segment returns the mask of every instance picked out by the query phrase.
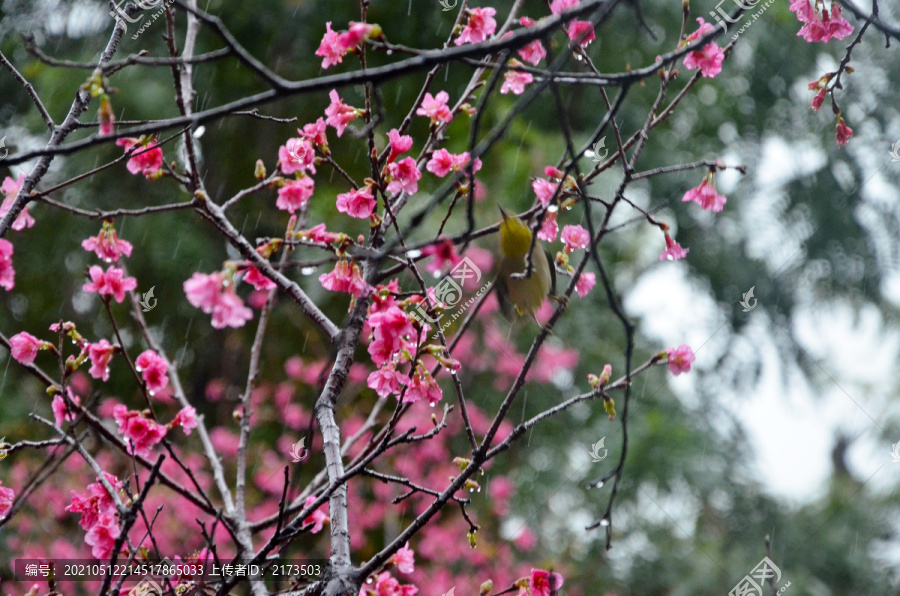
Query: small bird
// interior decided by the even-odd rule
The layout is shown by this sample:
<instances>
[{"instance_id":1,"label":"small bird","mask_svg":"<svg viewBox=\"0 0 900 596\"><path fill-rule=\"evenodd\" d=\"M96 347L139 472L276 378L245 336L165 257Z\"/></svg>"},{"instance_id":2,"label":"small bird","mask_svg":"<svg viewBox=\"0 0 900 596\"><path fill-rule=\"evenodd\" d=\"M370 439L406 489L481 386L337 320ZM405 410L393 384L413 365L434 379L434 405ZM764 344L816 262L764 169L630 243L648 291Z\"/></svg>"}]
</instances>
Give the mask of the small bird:
<instances>
[{"instance_id":1,"label":"small bird","mask_svg":"<svg viewBox=\"0 0 900 596\"><path fill-rule=\"evenodd\" d=\"M501 310L508 320L512 320L518 317L529 316L533 317L548 295L556 294L556 274L554 262L550 254L539 241L535 241L531 254L532 269L529 276L526 276L527 263L526 255L532 246L532 231L519 217L510 214L500 207L503 220L500 225L500 243L501 259L496 284L498 299Z\"/></svg>"}]
</instances>

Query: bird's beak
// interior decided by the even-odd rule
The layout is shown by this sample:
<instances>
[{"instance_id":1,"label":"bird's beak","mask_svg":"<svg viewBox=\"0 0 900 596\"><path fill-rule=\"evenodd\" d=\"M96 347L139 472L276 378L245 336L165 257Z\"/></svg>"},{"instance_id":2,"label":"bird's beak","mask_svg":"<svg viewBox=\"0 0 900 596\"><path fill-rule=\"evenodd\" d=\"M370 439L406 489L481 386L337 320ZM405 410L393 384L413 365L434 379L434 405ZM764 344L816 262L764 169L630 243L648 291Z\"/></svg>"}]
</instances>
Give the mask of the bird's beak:
<instances>
[{"instance_id":1,"label":"bird's beak","mask_svg":"<svg viewBox=\"0 0 900 596\"><path fill-rule=\"evenodd\" d=\"M504 221L508 220L510 216L509 215L509 214L502 206L498 204L498 208L502 216Z\"/></svg>"}]
</instances>

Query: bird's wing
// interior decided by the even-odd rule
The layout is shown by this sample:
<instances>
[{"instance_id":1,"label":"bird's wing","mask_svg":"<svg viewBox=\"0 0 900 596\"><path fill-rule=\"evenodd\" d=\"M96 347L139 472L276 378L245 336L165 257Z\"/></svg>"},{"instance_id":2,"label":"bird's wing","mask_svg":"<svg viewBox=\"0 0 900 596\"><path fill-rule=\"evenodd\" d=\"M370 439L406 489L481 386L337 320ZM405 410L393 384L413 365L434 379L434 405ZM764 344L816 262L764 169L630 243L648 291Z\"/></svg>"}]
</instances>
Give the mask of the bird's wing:
<instances>
[{"instance_id":1,"label":"bird's wing","mask_svg":"<svg viewBox=\"0 0 900 596\"><path fill-rule=\"evenodd\" d=\"M550 280L551 282L549 294L551 296L556 296L557 284L556 272L555 263L555 259L551 255L550 251L546 247L542 247L545 254L549 268L550 274Z\"/></svg>"},{"instance_id":2,"label":"bird's wing","mask_svg":"<svg viewBox=\"0 0 900 596\"><path fill-rule=\"evenodd\" d=\"M515 319L515 311L514 306L507 298L509 291L505 280L502 275L498 275L495 279L495 293L497 296L499 306L503 315L507 320L512 321Z\"/></svg>"}]
</instances>

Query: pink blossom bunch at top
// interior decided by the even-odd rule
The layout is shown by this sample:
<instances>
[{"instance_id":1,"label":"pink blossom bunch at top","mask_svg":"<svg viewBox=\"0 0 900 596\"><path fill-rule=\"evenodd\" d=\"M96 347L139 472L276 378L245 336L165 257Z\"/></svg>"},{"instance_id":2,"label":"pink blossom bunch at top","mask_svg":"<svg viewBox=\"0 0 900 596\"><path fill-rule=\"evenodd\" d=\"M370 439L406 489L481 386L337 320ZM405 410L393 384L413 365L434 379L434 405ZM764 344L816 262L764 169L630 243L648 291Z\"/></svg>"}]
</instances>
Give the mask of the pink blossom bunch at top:
<instances>
[{"instance_id":1,"label":"pink blossom bunch at top","mask_svg":"<svg viewBox=\"0 0 900 596\"><path fill-rule=\"evenodd\" d=\"M660 254L659 259L664 260L676 261L685 257L690 249L683 249L680 244L672 239L668 232L665 232L665 237L666 249Z\"/></svg>"},{"instance_id":2,"label":"pink blossom bunch at top","mask_svg":"<svg viewBox=\"0 0 900 596\"><path fill-rule=\"evenodd\" d=\"M709 42L700 49L688 53L685 57L683 62L685 67L690 70L695 70L699 68L703 77L713 78L721 72L725 55L723 50L714 42ZM699 28L685 39L682 45L688 45L714 31L716 27L706 22L702 17L698 17Z\"/></svg>"},{"instance_id":3,"label":"pink blossom bunch at top","mask_svg":"<svg viewBox=\"0 0 900 596\"><path fill-rule=\"evenodd\" d=\"M314 534L320 532L323 528L324 524L330 522L330 518L328 513L329 507L327 500L326 502L318 507L303 520L303 526L313 524L310 532ZM316 501L316 497L311 495L306 498L304 509L310 506Z\"/></svg>"},{"instance_id":4,"label":"pink blossom bunch at top","mask_svg":"<svg viewBox=\"0 0 900 596\"><path fill-rule=\"evenodd\" d=\"M136 289L137 285L136 279L132 277L126 277L123 269L111 265L105 272L100 266L94 265L89 268L89 274L92 282L83 285L82 289L87 292L96 293L101 296L110 296L118 303L124 302L126 292Z\"/></svg>"},{"instance_id":5,"label":"pink blossom bunch at top","mask_svg":"<svg viewBox=\"0 0 900 596\"><path fill-rule=\"evenodd\" d=\"M355 119L364 115L365 111L345 104L338 94L336 90L331 90L329 96L331 103L325 111L326 119L326 124L336 129L338 137L341 137L348 124Z\"/></svg>"},{"instance_id":6,"label":"pink blossom bunch at top","mask_svg":"<svg viewBox=\"0 0 900 596\"><path fill-rule=\"evenodd\" d=\"M565 243L564 252L568 254L577 249L582 249L586 247L590 241L590 233L580 225L566 225L563 229L561 240Z\"/></svg>"},{"instance_id":7,"label":"pink blossom bunch at top","mask_svg":"<svg viewBox=\"0 0 900 596\"><path fill-rule=\"evenodd\" d=\"M107 263L117 262L122 255L129 257L133 249L132 244L127 241L119 239L115 229L110 222L105 221L100 231L97 236L90 237L82 241L82 246L85 250L94 252L98 258L102 259Z\"/></svg>"},{"instance_id":8,"label":"pink blossom bunch at top","mask_svg":"<svg viewBox=\"0 0 900 596\"><path fill-rule=\"evenodd\" d=\"M26 177L26 173L22 173L14 180L8 176L4 178L1 186L0 184L0 191L5 197L0 207L0 217L2 217L8 212L21 189ZM13 230L20 231L34 226L35 222L34 218L30 214L27 204L15 219L11 226Z\"/></svg>"},{"instance_id":9,"label":"pink blossom bunch at top","mask_svg":"<svg viewBox=\"0 0 900 596\"><path fill-rule=\"evenodd\" d=\"M692 201L699 205L705 210L716 212L721 212L727 200L725 196L717 193L713 175L710 171L699 186L691 189L684 194L682 201L685 202Z\"/></svg>"},{"instance_id":10,"label":"pink blossom bunch at top","mask_svg":"<svg viewBox=\"0 0 900 596\"><path fill-rule=\"evenodd\" d=\"M244 305L242 300L237 296L233 283L220 272L206 274L195 272L192 277L184 282L183 287L189 302L207 314L212 314L212 324L214 328L219 329L226 327L242 327L248 320L252 319L252 311Z\"/></svg>"},{"instance_id":11,"label":"pink blossom bunch at top","mask_svg":"<svg viewBox=\"0 0 900 596\"><path fill-rule=\"evenodd\" d=\"M88 344L87 351L91 362L91 366L89 370L91 377L105 381L109 380L109 365L117 348L106 339L102 339L97 342Z\"/></svg>"},{"instance_id":12,"label":"pink blossom bunch at top","mask_svg":"<svg viewBox=\"0 0 900 596\"><path fill-rule=\"evenodd\" d=\"M368 287L362 276L358 263L344 260L340 260L335 266L334 270L327 274L320 275L319 280L323 287L331 291L348 293L358 298Z\"/></svg>"},{"instance_id":13,"label":"pink blossom bunch at top","mask_svg":"<svg viewBox=\"0 0 900 596\"><path fill-rule=\"evenodd\" d=\"M163 154L162 150L156 143L155 139L135 138L121 138L116 140L117 145L124 148L126 153L133 150L135 154L127 161L127 168L129 172L135 175L142 174L149 179L154 178L163 166Z\"/></svg>"},{"instance_id":14,"label":"pink blossom bunch at top","mask_svg":"<svg viewBox=\"0 0 900 596\"><path fill-rule=\"evenodd\" d=\"M333 65L342 63L343 57L366 39L380 35L380 30L379 26L363 23L350 23L348 31L338 33L332 29L332 24L329 20L326 24L326 31L315 54L323 59L321 66L326 69Z\"/></svg>"},{"instance_id":15,"label":"pink blossom bunch at top","mask_svg":"<svg viewBox=\"0 0 900 596\"><path fill-rule=\"evenodd\" d=\"M98 482L87 485L87 493L79 493L72 491L71 502L64 511L82 514L78 524L86 531L85 542L92 547L92 555L99 560L107 559L111 554L120 532L117 516L116 501L103 484L98 478ZM124 484L111 474L104 472L103 474L109 486L119 494L122 490Z\"/></svg>"},{"instance_id":16,"label":"pink blossom bunch at top","mask_svg":"<svg viewBox=\"0 0 900 596\"><path fill-rule=\"evenodd\" d=\"M820 0L813 0L815 6L808 0L791 0L790 11L795 12L799 21L804 24L797 35L803 37L809 43L819 42L826 43L833 38L842 40L849 36L854 30L853 26L841 16L841 4L836 1L832 1L830 10L821 5Z\"/></svg>"},{"instance_id":17,"label":"pink blossom bunch at top","mask_svg":"<svg viewBox=\"0 0 900 596\"><path fill-rule=\"evenodd\" d=\"M292 214L298 210L302 210L307 204L315 189L314 181L310 176L302 175L299 179L291 180L289 179L284 181L282 186L278 190L278 197L276 201L276 207Z\"/></svg>"},{"instance_id":18,"label":"pink blossom bunch at top","mask_svg":"<svg viewBox=\"0 0 900 596\"><path fill-rule=\"evenodd\" d=\"M151 396L165 389L169 383L169 379L167 375L168 367L167 361L154 351L148 349L141 353L135 361L135 368L140 374L146 385Z\"/></svg>"},{"instance_id":19,"label":"pink blossom bunch at top","mask_svg":"<svg viewBox=\"0 0 900 596\"><path fill-rule=\"evenodd\" d=\"M511 92L515 95L520 95L525 91L525 86L533 82L534 79L531 73L511 69L505 72L504 77L504 81L501 86L500 94L507 94ZM509 65L514 68L524 66L517 60L513 59L509 61Z\"/></svg>"},{"instance_id":20,"label":"pink blossom bunch at top","mask_svg":"<svg viewBox=\"0 0 900 596\"><path fill-rule=\"evenodd\" d=\"M494 17L496 14L496 9L489 7L483 8L472 8L467 10L468 15L468 19L466 24L454 42L458 46L467 43L481 43L496 32L497 23Z\"/></svg>"},{"instance_id":21,"label":"pink blossom bunch at top","mask_svg":"<svg viewBox=\"0 0 900 596\"><path fill-rule=\"evenodd\" d=\"M349 215L353 217L362 219L370 217L377 205L377 201L371 191L371 186L364 186L358 189L352 189L345 193L337 194L336 205L338 211Z\"/></svg>"},{"instance_id":22,"label":"pink blossom bunch at top","mask_svg":"<svg viewBox=\"0 0 900 596\"><path fill-rule=\"evenodd\" d=\"M4 239L0 239L0 286L9 291L13 289L15 284L15 272L12 257L14 250L12 243Z\"/></svg>"},{"instance_id":23,"label":"pink blossom bunch at top","mask_svg":"<svg viewBox=\"0 0 900 596\"><path fill-rule=\"evenodd\" d=\"M118 426L118 431L126 440L128 453L146 457L150 457L152 448L162 440L168 432L166 427L146 417L137 411L129 411L126 406L119 404L113 409L113 416Z\"/></svg>"},{"instance_id":24,"label":"pink blossom bunch at top","mask_svg":"<svg viewBox=\"0 0 900 596\"><path fill-rule=\"evenodd\" d=\"M676 348L672 347L666 349L666 353L668 358L668 368L673 375L677 376L683 373L691 372L691 363L695 361L695 356L691 348L688 345L684 344Z\"/></svg>"},{"instance_id":25,"label":"pink blossom bunch at top","mask_svg":"<svg viewBox=\"0 0 900 596\"><path fill-rule=\"evenodd\" d=\"M452 171L459 172L465 170L468 165L471 157L467 151L459 154L453 154L442 148L434 152L426 165L426 169L438 177L443 178ZM477 157L472 165L473 173L478 172L482 166L482 161Z\"/></svg>"},{"instance_id":26,"label":"pink blossom bunch at top","mask_svg":"<svg viewBox=\"0 0 900 596\"><path fill-rule=\"evenodd\" d=\"M11 356L22 365L29 365L33 363L36 357L38 351L53 349L53 345L34 336L28 333L23 331L12 336L9 340Z\"/></svg>"},{"instance_id":27,"label":"pink blossom bunch at top","mask_svg":"<svg viewBox=\"0 0 900 596\"><path fill-rule=\"evenodd\" d=\"M452 120L453 116L451 111L447 104L449 100L449 94L445 91L440 91L434 96L430 93L426 93L425 96L416 112L417 115L430 118L433 125L439 123L448 123Z\"/></svg>"}]
</instances>

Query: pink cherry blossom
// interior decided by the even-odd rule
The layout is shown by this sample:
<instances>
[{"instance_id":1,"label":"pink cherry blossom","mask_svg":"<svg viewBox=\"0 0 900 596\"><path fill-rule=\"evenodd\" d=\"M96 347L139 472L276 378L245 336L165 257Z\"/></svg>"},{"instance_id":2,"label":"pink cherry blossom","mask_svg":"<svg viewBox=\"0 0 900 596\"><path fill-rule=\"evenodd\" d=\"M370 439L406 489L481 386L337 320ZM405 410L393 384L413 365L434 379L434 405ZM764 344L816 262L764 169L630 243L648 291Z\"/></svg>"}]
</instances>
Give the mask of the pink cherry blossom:
<instances>
[{"instance_id":1,"label":"pink cherry blossom","mask_svg":"<svg viewBox=\"0 0 900 596\"><path fill-rule=\"evenodd\" d=\"M442 391L433 377L427 370L423 371L421 370L413 375L403 399L403 403L415 403L424 398L428 401L432 408L442 397Z\"/></svg>"},{"instance_id":2,"label":"pink cherry blossom","mask_svg":"<svg viewBox=\"0 0 900 596\"><path fill-rule=\"evenodd\" d=\"M136 279L132 277L125 277L125 273L122 269L112 266L104 272L100 266L90 266L89 273L92 283L84 284L82 288L84 291L97 293L102 296L107 295L113 297L117 303L123 302L126 292L136 289L137 285Z\"/></svg>"},{"instance_id":3,"label":"pink cherry blossom","mask_svg":"<svg viewBox=\"0 0 900 596\"><path fill-rule=\"evenodd\" d=\"M532 74L525 72L514 70L507 70L504 76L504 81L501 87L501 94L507 94L511 92L515 95L521 95L524 91L526 85L532 83L534 79ZM519 62L515 60L510 61L511 66L520 66L522 63L512 64Z\"/></svg>"},{"instance_id":4,"label":"pink cherry blossom","mask_svg":"<svg viewBox=\"0 0 900 596\"><path fill-rule=\"evenodd\" d=\"M314 192L314 180L309 176L305 175L300 178L295 180L285 180L283 186L278 189L278 197L276 201L276 207L294 214L298 210L303 209Z\"/></svg>"},{"instance_id":5,"label":"pink cherry blossom","mask_svg":"<svg viewBox=\"0 0 900 596\"><path fill-rule=\"evenodd\" d=\"M550 6L551 14L560 14L564 11L568 9L576 6L579 4L579 0L553 0Z\"/></svg>"},{"instance_id":6,"label":"pink cherry blossom","mask_svg":"<svg viewBox=\"0 0 900 596\"><path fill-rule=\"evenodd\" d=\"M223 277L220 273L206 274L195 272L192 277L184 282L183 287L188 300L194 307L199 308L208 314L212 312L220 296L223 283Z\"/></svg>"},{"instance_id":7,"label":"pink cherry blossom","mask_svg":"<svg viewBox=\"0 0 900 596\"><path fill-rule=\"evenodd\" d=\"M323 528L324 523L330 523L330 518L328 512L329 506L327 502L321 505L302 521L304 525L312 524L313 526L310 530L311 533L315 534L321 531ZM311 506L316 501L316 497L312 495L307 497L304 508Z\"/></svg>"},{"instance_id":8,"label":"pink cherry blossom","mask_svg":"<svg viewBox=\"0 0 900 596\"><path fill-rule=\"evenodd\" d=\"M0 486L0 519L5 518L12 507L15 496L14 491L7 487ZM2 481L0 481L0 485L2 485Z\"/></svg>"},{"instance_id":9,"label":"pink cherry blossom","mask_svg":"<svg viewBox=\"0 0 900 596\"><path fill-rule=\"evenodd\" d=\"M524 61L536 66L547 54L545 48L540 40L535 40L518 50L518 54Z\"/></svg>"},{"instance_id":10,"label":"pink cherry blossom","mask_svg":"<svg viewBox=\"0 0 900 596\"><path fill-rule=\"evenodd\" d=\"M116 141L117 145L124 148L126 153L134 149L135 154L127 161L127 168L129 172L135 175L142 174L149 178L159 171L163 164L163 154L162 150L156 143L155 139L143 141L137 138L129 138L121 138Z\"/></svg>"},{"instance_id":11,"label":"pink cherry blossom","mask_svg":"<svg viewBox=\"0 0 900 596\"><path fill-rule=\"evenodd\" d=\"M333 65L341 63L346 50L344 44L340 41L338 32L333 31L331 25L331 21L326 23L326 31L315 54L316 56L323 57L321 68L326 69Z\"/></svg>"},{"instance_id":12,"label":"pink cherry blossom","mask_svg":"<svg viewBox=\"0 0 900 596\"><path fill-rule=\"evenodd\" d=\"M808 23L816 20L817 16L811 5L810 0L791 0L789 10L796 13L799 21L803 23Z\"/></svg>"},{"instance_id":13,"label":"pink cherry blossom","mask_svg":"<svg viewBox=\"0 0 900 596\"><path fill-rule=\"evenodd\" d=\"M685 67L690 70L700 69L703 77L713 78L722 71L722 64L725 57L724 51L715 43L708 43L700 50L694 51L687 54L683 61Z\"/></svg>"},{"instance_id":14,"label":"pink cherry blossom","mask_svg":"<svg viewBox=\"0 0 900 596\"><path fill-rule=\"evenodd\" d=\"M391 150L387 162L388 163L395 161L398 156L411 148L413 144L413 140L411 136L407 135L401 135L398 129L394 128L388 134Z\"/></svg>"},{"instance_id":15,"label":"pink cherry blossom","mask_svg":"<svg viewBox=\"0 0 900 596\"><path fill-rule=\"evenodd\" d=\"M576 291L581 298L585 297L596 284L596 277L594 273L590 272L585 272L580 275L576 284Z\"/></svg>"},{"instance_id":16,"label":"pink cherry blossom","mask_svg":"<svg viewBox=\"0 0 900 596\"><path fill-rule=\"evenodd\" d=\"M435 258L427 265L427 270L434 274L439 274L446 269L454 267L463 260L457 252L455 243L447 237L440 242L433 243L426 246L422 249L422 256L431 256Z\"/></svg>"},{"instance_id":17,"label":"pink cherry blossom","mask_svg":"<svg viewBox=\"0 0 900 596\"><path fill-rule=\"evenodd\" d=\"M345 52L355 48L365 40L376 29L375 25L365 23L351 22L348 31L340 33L338 37L338 44L342 47Z\"/></svg>"},{"instance_id":18,"label":"pink cherry blossom","mask_svg":"<svg viewBox=\"0 0 900 596\"><path fill-rule=\"evenodd\" d=\"M685 38L685 43L689 44L713 32L716 28L711 24L705 22L704 18L699 17L696 19L699 24L697 29Z\"/></svg>"},{"instance_id":19,"label":"pink cherry blossom","mask_svg":"<svg viewBox=\"0 0 900 596\"><path fill-rule=\"evenodd\" d=\"M15 271L13 265L12 257L14 250L12 243L4 239L0 239L0 285L8 291L13 290L15 283Z\"/></svg>"},{"instance_id":20,"label":"pink cherry blossom","mask_svg":"<svg viewBox=\"0 0 900 596\"><path fill-rule=\"evenodd\" d=\"M531 596L550 596L555 593L561 588L564 582L562 577L559 573L551 572L539 569L532 569L531 582Z\"/></svg>"},{"instance_id":21,"label":"pink cherry blossom","mask_svg":"<svg viewBox=\"0 0 900 596\"><path fill-rule=\"evenodd\" d=\"M119 239L114 228L104 223L103 229L94 237L90 237L82 241L82 246L85 250L95 252L98 258L103 259L106 263L117 262L122 255L129 257L133 249L132 244L124 240Z\"/></svg>"},{"instance_id":22,"label":"pink cherry blossom","mask_svg":"<svg viewBox=\"0 0 900 596\"><path fill-rule=\"evenodd\" d=\"M437 176L442 178L452 171L461 171L466 168L470 160L470 156L468 152L464 152L460 154L451 154L447 150L442 148L434 152L431 158L426 165L426 169ZM479 171L482 165L481 160L476 158L473 167L473 173Z\"/></svg>"},{"instance_id":23,"label":"pink cherry blossom","mask_svg":"<svg viewBox=\"0 0 900 596\"><path fill-rule=\"evenodd\" d=\"M665 349L668 356L668 367L671 373L676 376L685 373L690 372L691 368L691 364L695 359L695 355L688 345L684 344L676 348L672 347Z\"/></svg>"},{"instance_id":24,"label":"pink cherry blossom","mask_svg":"<svg viewBox=\"0 0 900 596\"><path fill-rule=\"evenodd\" d=\"M538 239L549 242L555 242L558 232L557 212L550 212L546 212L540 229L538 230L537 235Z\"/></svg>"},{"instance_id":25,"label":"pink cherry blossom","mask_svg":"<svg viewBox=\"0 0 900 596\"><path fill-rule=\"evenodd\" d=\"M114 512L110 512L100 515L96 523L90 528L85 537L85 543L92 547L91 553L94 557L101 560L108 559L111 555L114 548L116 540L120 534L120 530L117 518Z\"/></svg>"},{"instance_id":26,"label":"pink cherry blossom","mask_svg":"<svg viewBox=\"0 0 900 596\"><path fill-rule=\"evenodd\" d=\"M822 88L813 99L810 108L815 111L818 111L822 106L826 97L827 92L827 88Z\"/></svg>"},{"instance_id":27,"label":"pink cherry blossom","mask_svg":"<svg viewBox=\"0 0 900 596\"><path fill-rule=\"evenodd\" d=\"M336 205L339 212L345 213L353 217L360 218L368 218L373 212L377 204L377 202L372 193L370 187L366 186L358 189L354 189L337 195Z\"/></svg>"},{"instance_id":28,"label":"pink cherry blossom","mask_svg":"<svg viewBox=\"0 0 900 596\"><path fill-rule=\"evenodd\" d=\"M546 207L556 192L558 185L544 179L535 179L532 183L532 187L542 206Z\"/></svg>"},{"instance_id":29,"label":"pink cherry blossom","mask_svg":"<svg viewBox=\"0 0 900 596\"><path fill-rule=\"evenodd\" d=\"M338 137L341 137L345 129L350 122L362 115L362 111L349 105L345 104L338 94L336 90L332 90L329 94L331 102L329 106L325 111L327 117L326 123L336 129Z\"/></svg>"},{"instance_id":30,"label":"pink cherry blossom","mask_svg":"<svg viewBox=\"0 0 900 596\"><path fill-rule=\"evenodd\" d=\"M311 143L305 138L291 138L283 145L279 147L278 154L279 162L281 171L286 175L308 171L313 174L316 174L315 163L315 150Z\"/></svg>"},{"instance_id":31,"label":"pink cherry blossom","mask_svg":"<svg viewBox=\"0 0 900 596\"><path fill-rule=\"evenodd\" d=\"M838 146L845 146L853 135L853 130L848 126L846 124L842 116L838 121L836 128L836 138Z\"/></svg>"},{"instance_id":32,"label":"pink cherry blossom","mask_svg":"<svg viewBox=\"0 0 900 596\"><path fill-rule=\"evenodd\" d=\"M0 206L0 217L4 216L12 206L15 199L21 189L26 177L26 173L21 173L15 181L7 175L0 187L0 191L5 195L5 198ZM28 206L26 205L19 214L11 226L13 230L20 231L26 228L30 228L34 226L35 222L34 218L30 215Z\"/></svg>"},{"instance_id":33,"label":"pink cherry blossom","mask_svg":"<svg viewBox=\"0 0 900 596\"><path fill-rule=\"evenodd\" d=\"M314 146L323 147L327 146L326 121L320 117L313 123L305 124L302 129L298 129L298 133L309 143Z\"/></svg>"},{"instance_id":34,"label":"pink cherry blossom","mask_svg":"<svg viewBox=\"0 0 900 596\"><path fill-rule=\"evenodd\" d=\"M725 196L717 193L713 182L711 182L711 177L709 176L703 180L699 186L691 189L684 194L682 202L693 201L700 205L703 209L715 212L721 212L727 200Z\"/></svg>"},{"instance_id":35,"label":"pink cherry blossom","mask_svg":"<svg viewBox=\"0 0 900 596\"><path fill-rule=\"evenodd\" d=\"M683 249L680 244L672 239L670 235L666 231L665 236L666 249L660 254L659 259L664 260L676 261L685 257L690 249Z\"/></svg>"},{"instance_id":36,"label":"pink cherry blossom","mask_svg":"<svg viewBox=\"0 0 900 596\"><path fill-rule=\"evenodd\" d=\"M275 288L276 284L269 278L264 275L254 266L249 265L249 262L246 262L247 268L242 279L246 283L250 284L258 291L268 291Z\"/></svg>"},{"instance_id":37,"label":"pink cherry blossom","mask_svg":"<svg viewBox=\"0 0 900 596\"><path fill-rule=\"evenodd\" d=\"M106 339L101 339L99 342L88 344L88 354L91 361L91 366L88 373L94 378L106 381L109 379L109 364L116 349L114 345L110 344Z\"/></svg>"},{"instance_id":38,"label":"pink cherry blossom","mask_svg":"<svg viewBox=\"0 0 900 596\"><path fill-rule=\"evenodd\" d=\"M217 302L212 311L212 326L216 329L221 329L227 327L239 328L254 317L251 309L245 306L241 299L235 292L234 285L229 285L220 295Z\"/></svg>"},{"instance_id":39,"label":"pink cherry blossom","mask_svg":"<svg viewBox=\"0 0 900 596\"><path fill-rule=\"evenodd\" d=\"M368 322L373 331L374 341L370 342L368 349L370 355L375 364L381 366L406 345L404 337L412 335L416 332L409 317L409 315L396 306L391 306L370 315Z\"/></svg>"},{"instance_id":40,"label":"pink cherry blossom","mask_svg":"<svg viewBox=\"0 0 900 596\"><path fill-rule=\"evenodd\" d=\"M320 275L319 280L323 287L331 291L348 293L358 298L366 289L367 285L363 279L357 263L344 260L340 260L336 265L333 271L327 274Z\"/></svg>"},{"instance_id":41,"label":"pink cherry blossom","mask_svg":"<svg viewBox=\"0 0 900 596\"><path fill-rule=\"evenodd\" d=\"M587 46L596 39L594 28L592 23L588 21L574 20L567 25L567 34L570 40L578 42L582 48L588 47Z\"/></svg>"},{"instance_id":42,"label":"pink cherry blossom","mask_svg":"<svg viewBox=\"0 0 900 596\"><path fill-rule=\"evenodd\" d=\"M833 38L842 40L849 36L854 30L853 26L842 17L840 3L832 2L830 11L822 7L820 16L818 4L814 9L807 0L793 0L789 10L796 12L799 21L805 23L797 35L802 37L809 43L819 42L826 43Z\"/></svg>"},{"instance_id":43,"label":"pink cherry blossom","mask_svg":"<svg viewBox=\"0 0 900 596\"><path fill-rule=\"evenodd\" d=\"M407 542L404 546L397 551L391 558L391 562L395 565L398 571L405 574L410 574L414 572L414 551L409 548L409 543Z\"/></svg>"},{"instance_id":44,"label":"pink cherry blossom","mask_svg":"<svg viewBox=\"0 0 900 596\"><path fill-rule=\"evenodd\" d=\"M562 230L561 239L565 244L564 250L567 254L576 249L581 249L586 247L590 240L590 233L580 225L566 225Z\"/></svg>"},{"instance_id":45,"label":"pink cherry blossom","mask_svg":"<svg viewBox=\"0 0 900 596\"><path fill-rule=\"evenodd\" d=\"M73 421L76 417L76 410L68 407L65 400L61 394L57 394L51 402L51 408L53 413L56 426L62 428L64 421ZM80 404L80 398L76 395L72 393L71 389L67 387L69 399L76 404Z\"/></svg>"},{"instance_id":46,"label":"pink cherry blossom","mask_svg":"<svg viewBox=\"0 0 900 596\"><path fill-rule=\"evenodd\" d=\"M468 22L454 42L457 46L467 43L479 43L484 41L496 31L497 22L493 17L496 15L496 9L489 7L483 8L473 8L468 10Z\"/></svg>"},{"instance_id":47,"label":"pink cherry blossom","mask_svg":"<svg viewBox=\"0 0 900 596\"><path fill-rule=\"evenodd\" d=\"M11 354L13 358L22 364L28 365L33 363L39 350L44 349L47 343L26 332L20 332L9 339Z\"/></svg>"},{"instance_id":48,"label":"pink cherry blossom","mask_svg":"<svg viewBox=\"0 0 900 596\"><path fill-rule=\"evenodd\" d=\"M430 93L426 93L420 107L417 109L416 114L422 116L429 117L433 124L440 122L446 123L451 121L453 116L451 111L447 104L450 95L445 91L440 91L434 96Z\"/></svg>"},{"instance_id":49,"label":"pink cherry blossom","mask_svg":"<svg viewBox=\"0 0 900 596\"><path fill-rule=\"evenodd\" d=\"M407 377L396 370L395 364L388 364L369 374L367 380L367 386L375 391L379 398L385 398L390 395L398 395L401 390L401 386L406 384Z\"/></svg>"},{"instance_id":50,"label":"pink cherry blossom","mask_svg":"<svg viewBox=\"0 0 900 596\"><path fill-rule=\"evenodd\" d=\"M169 380L167 375L168 369L167 361L154 351L148 349L141 353L135 361L136 370L140 373L151 395L160 392L168 386Z\"/></svg>"},{"instance_id":51,"label":"pink cherry blossom","mask_svg":"<svg viewBox=\"0 0 900 596\"><path fill-rule=\"evenodd\" d=\"M151 449L161 441L167 433L167 427L143 416L139 411L129 411L126 406L120 404L114 407L113 415L118 425L118 431L126 440L128 453L146 457L151 456Z\"/></svg>"},{"instance_id":52,"label":"pink cherry blossom","mask_svg":"<svg viewBox=\"0 0 900 596\"><path fill-rule=\"evenodd\" d=\"M191 406L185 406L177 413L172 423L172 426L180 426L186 435L190 435L193 429L197 428L198 424L196 418L196 409Z\"/></svg>"},{"instance_id":53,"label":"pink cherry blossom","mask_svg":"<svg viewBox=\"0 0 900 596\"><path fill-rule=\"evenodd\" d=\"M407 157L399 161L388 164L385 169L387 177L390 181L387 187L387 191L394 194L404 191L410 195L415 194L418 190L418 181L422 176L421 172L417 169L416 161L411 157Z\"/></svg>"}]
</instances>

